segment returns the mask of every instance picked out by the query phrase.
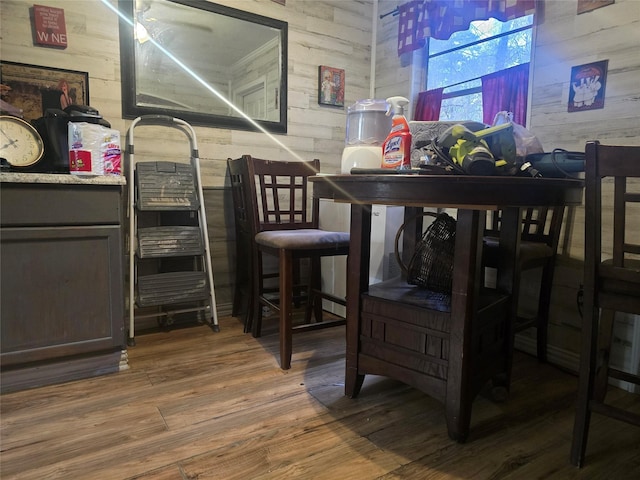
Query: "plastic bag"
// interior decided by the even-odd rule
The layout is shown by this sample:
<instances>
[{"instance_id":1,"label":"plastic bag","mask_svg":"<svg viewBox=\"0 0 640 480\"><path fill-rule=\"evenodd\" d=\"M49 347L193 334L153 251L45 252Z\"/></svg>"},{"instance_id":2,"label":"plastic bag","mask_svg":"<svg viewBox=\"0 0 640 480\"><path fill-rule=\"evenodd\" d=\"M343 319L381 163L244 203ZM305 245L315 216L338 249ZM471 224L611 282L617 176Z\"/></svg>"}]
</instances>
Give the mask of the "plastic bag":
<instances>
[{"instance_id":1,"label":"plastic bag","mask_svg":"<svg viewBox=\"0 0 640 480\"><path fill-rule=\"evenodd\" d=\"M513 131L516 147L516 159L522 161L528 154L544 153L544 150L539 139L523 126L513 122L512 120L513 116L511 112L501 111L496 114L494 118L493 126L500 125L504 123L511 122L513 126Z\"/></svg>"}]
</instances>

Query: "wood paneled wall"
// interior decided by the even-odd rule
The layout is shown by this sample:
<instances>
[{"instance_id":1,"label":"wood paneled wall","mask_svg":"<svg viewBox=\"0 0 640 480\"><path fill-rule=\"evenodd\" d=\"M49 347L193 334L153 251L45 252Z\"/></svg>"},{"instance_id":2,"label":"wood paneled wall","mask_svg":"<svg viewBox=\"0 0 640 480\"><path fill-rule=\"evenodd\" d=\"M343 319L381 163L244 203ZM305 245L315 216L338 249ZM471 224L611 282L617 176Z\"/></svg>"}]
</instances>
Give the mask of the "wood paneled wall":
<instances>
[{"instance_id":1,"label":"wood paneled wall","mask_svg":"<svg viewBox=\"0 0 640 480\"><path fill-rule=\"evenodd\" d=\"M537 26L532 66L530 117L529 128L540 140L546 151L557 148L584 152L585 142L599 139L602 143L640 145L640 83L637 79L640 75L640 3L634 0L617 0L614 4L578 15L576 1L546 1L543 21ZM554 281L554 293L549 336L552 345L563 352L579 352L582 320L577 310L576 299L582 280L582 261L584 254L584 210L580 207L571 210L573 216L571 225L565 225L565 244ZM608 69L604 109L568 113L571 67L608 59ZM621 317L616 330L618 348L614 353L614 361L621 361L625 368L639 368L624 361L631 349L631 337L623 327L631 320ZM605 223L612 220L612 202L604 198L603 205Z\"/></svg>"},{"instance_id":2,"label":"wood paneled wall","mask_svg":"<svg viewBox=\"0 0 640 480\"><path fill-rule=\"evenodd\" d=\"M233 218L233 211L231 189L220 187L209 187L204 189L205 208L212 261L212 266L218 311L218 316L230 315L236 275L235 270L236 249L235 240L235 224Z\"/></svg>"},{"instance_id":3,"label":"wood paneled wall","mask_svg":"<svg viewBox=\"0 0 640 480\"><path fill-rule=\"evenodd\" d=\"M219 3L286 21L289 25L288 134L272 137L259 133L200 127L196 127L204 184L213 188L206 193L216 286L221 307L229 301L232 267L228 251L232 242L233 226L228 217L230 195L222 188L226 183L226 159L247 153L264 158L320 158L323 172L339 172L346 120L345 110L317 104L317 67L323 65L346 69L345 105L369 97L373 0L288 0L284 6L269 0L215 0ZM544 4L544 20L537 26L533 63L529 129L538 136L547 151L557 147L582 151L586 140L596 139L611 143L639 144L640 62L640 3L636 0L618 0L612 5L577 16L577 0L546 0ZM114 127L125 133L130 122L121 118L121 82L117 15L99 0L48 0L46 5L64 9L69 45L63 50L33 46L29 13L34 2L27 0L3 0L0 10L1 60L89 72L90 101ZM396 52L398 17L390 15L377 22L376 51L376 99L401 94L415 101L424 83L421 52L399 59ZM571 67L604 59L610 60L604 109L578 113L567 113ZM575 298L581 277L583 215L579 207L567 231L565 255L567 270L555 280L564 298ZM146 126L136 138L136 159L172 160L188 152L181 134L160 132ZM554 304L551 342L577 352L580 320L575 310ZM398 6L397 0L378 0L378 14L388 13ZM117 5L117 0L108 0L111 5Z\"/></svg>"},{"instance_id":4,"label":"wood paneled wall","mask_svg":"<svg viewBox=\"0 0 640 480\"><path fill-rule=\"evenodd\" d=\"M557 148L583 152L587 140L597 140L612 144L640 144L640 53L640 3L636 0L616 0L614 4L582 14L577 15L577 0L544 0L543 15L536 28L532 62L528 129L538 137L547 152ZM582 321L575 303L582 280L584 216L582 207L569 209L561 243L560 256L554 281L549 339L550 343L550 358L570 368L575 368L580 347L580 332ZM406 95L414 105L418 94L425 84L422 51L400 57L396 53L398 17L388 16L378 22L376 79L377 85L377 97L382 98L386 95ZM570 113L567 111L572 67L601 60L609 60L604 109ZM519 338L521 346L535 352L534 333L529 332ZM379 0L379 14L393 11L398 2L394 0ZM610 203L604 201L605 218L612 218ZM622 337L618 344L628 350L630 341Z\"/></svg>"},{"instance_id":5,"label":"wood paneled wall","mask_svg":"<svg viewBox=\"0 0 640 480\"><path fill-rule=\"evenodd\" d=\"M303 159L320 158L323 172L339 172L345 135L346 109L318 105L318 66L323 64L346 70L345 106L369 96L373 0L288 0L284 6L270 0L216 0L217 3L288 22L289 29L288 64L288 134L271 137L261 133L214 128L196 127L204 184L208 186L221 186L225 184L226 162L227 157L236 158L246 153L262 158L285 159ZM131 121L122 119L121 108L121 85L118 16L100 0L47 0L46 5L64 9L69 46L63 50L33 46L29 11L34 2L27 0L2 0L0 30L2 34L1 60L89 72L90 102L117 129L125 133ZM163 159L182 153L184 145L152 127L148 127L156 158ZM118 0L105 0L116 7Z\"/></svg>"},{"instance_id":6,"label":"wood paneled wall","mask_svg":"<svg viewBox=\"0 0 640 480\"><path fill-rule=\"evenodd\" d=\"M546 1L543 21L537 26L533 62L530 130L536 134L546 150L558 147L583 152L586 141L599 139L604 143L621 144L637 144L640 136L640 118L637 113L640 109L640 56L637 51L640 46L640 4L635 0L617 0L614 4L578 15L576 1ZM571 88L570 77L572 67L602 60L609 60L604 109L568 113L567 109L569 94Z\"/></svg>"},{"instance_id":7,"label":"wood paneled wall","mask_svg":"<svg viewBox=\"0 0 640 480\"><path fill-rule=\"evenodd\" d=\"M327 65L346 70L345 106L369 96L373 0L288 0L284 6L268 0L215 0L221 4L288 22L288 134L271 136L260 133L215 128L195 127L202 171L213 265L213 271L219 315L230 313L235 267L235 249L230 189L226 177L226 161L228 157L236 158L245 153L269 159L320 158L323 172L339 172L345 135L346 109L318 105L318 65ZM90 102L122 135L122 144L125 148L125 135L131 121L122 119L118 16L100 0L48 0L46 5L64 9L69 46L64 50L38 47L33 44L29 10L34 4L28 0L3 0L0 10L1 60L88 72ZM186 162L190 153L188 141L180 131L163 127L143 126L134 131L135 161L165 160ZM107 0L110 5L117 7L117 0Z\"/></svg>"}]
</instances>

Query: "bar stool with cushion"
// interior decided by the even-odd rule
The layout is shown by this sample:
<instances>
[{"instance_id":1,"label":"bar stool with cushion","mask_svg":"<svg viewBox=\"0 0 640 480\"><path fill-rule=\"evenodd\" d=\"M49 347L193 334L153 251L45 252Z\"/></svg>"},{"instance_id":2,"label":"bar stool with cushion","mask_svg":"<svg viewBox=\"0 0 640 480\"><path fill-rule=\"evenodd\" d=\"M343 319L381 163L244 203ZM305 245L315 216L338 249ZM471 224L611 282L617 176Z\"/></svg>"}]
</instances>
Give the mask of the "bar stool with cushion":
<instances>
[{"instance_id":1,"label":"bar stool with cushion","mask_svg":"<svg viewBox=\"0 0 640 480\"><path fill-rule=\"evenodd\" d=\"M559 206L544 208L528 208L523 211L521 240L518 255L517 271L515 276L514 295L517 302L520 295L520 284L522 273L528 270L542 268L541 272L536 314L529 316L519 314L512 320L513 334L536 326L537 356L540 361L546 362L549 315L555 262L565 208ZM499 262L499 235L500 211L494 211L491 218L491 227L486 230L483 239L483 266L496 268Z\"/></svg>"},{"instance_id":2,"label":"bar stool with cushion","mask_svg":"<svg viewBox=\"0 0 640 480\"><path fill-rule=\"evenodd\" d=\"M345 319L323 320L322 299L344 305L346 300L322 291L320 261L323 256L347 255L349 250L349 234L345 232L333 232L319 229L319 199L309 199L310 192L308 178L319 173L319 160L303 162L262 160L244 154L240 163L246 179L245 184L246 200L253 223L252 262L253 295L251 320L253 336L261 336L263 306L278 313L279 319L280 353L280 364L282 369L289 369L291 365L292 349L292 333L344 324ZM278 260L278 298L274 300L269 295L263 271L263 255L275 256ZM306 290L306 305L304 322L294 325L293 318L294 294ZM299 261L309 259L309 280L304 287L293 282L298 276ZM312 313L315 322L311 322Z\"/></svg>"},{"instance_id":3,"label":"bar stool with cushion","mask_svg":"<svg viewBox=\"0 0 640 480\"><path fill-rule=\"evenodd\" d=\"M597 413L640 426L640 414L606 403L606 391L609 379L614 378L640 386L640 376L612 368L609 364L615 311L640 315L640 146L605 146L596 141L587 143L585 162L585 260L584 283L584 315L577 404L571 452L571 463L579 467L584 463L591 413ZM602 206L609 198L613 198L613 229L603 228L603 217L611 218L611 210ZM602 261L603 252L612 258Z\"/></svg>"}]
</instances>

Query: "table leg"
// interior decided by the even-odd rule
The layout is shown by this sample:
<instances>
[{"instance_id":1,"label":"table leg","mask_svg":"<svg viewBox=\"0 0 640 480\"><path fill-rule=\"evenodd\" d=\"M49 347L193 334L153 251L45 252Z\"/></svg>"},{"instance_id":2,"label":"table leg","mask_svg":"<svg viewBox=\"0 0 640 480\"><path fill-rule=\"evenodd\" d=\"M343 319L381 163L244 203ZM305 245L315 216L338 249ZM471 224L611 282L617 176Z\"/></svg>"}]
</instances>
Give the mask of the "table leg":
<instances>
[{"instance_id":1,"label":"table leg","mask_svg":"<svg viewBox=\"0 0 640 480\"><path fill-rule=\"evenodd\" d=\"M350 250L347 262L346 323L346 361L345 384L345 394L352 398L357 396L362 386L364 379L364 375L358 373L358 357L360 330L360 315L361 293L368 291L371 235L371 205L365 205L351 204Z\"/></svg>"},{"instance_id":2,"label":"table leg","mask_svg":"<svg viewBox=\"0 0 640 480\"><path fill-rule=\"evenodd\" d=\"M481 274L482 237L486 215L484 211L470 210L458 210L454 262L451 310L451 323L449 365L446 389L445 412L449 437L455 441L464 442L469 432L473 394L471 373L472 367L472 322L477 311Z\"/></svg>"},{"instance_id":3,"label":"table leg","mask_svg":"<svg viewBox=\"0 0 640 480\"><path fill-rule=\"evenodd\" d=\"M499 246L500 255L497 272L497 288L510 296L509 311L509 319L506 323L506 330L504 351L506 352L505 378L499 381L509 391L510 385L515 333L513 321L517 315L517 299L513 297L513 293L519 291L518 284L520 280L517 268L517 253L519 249L521 234L521 209L517 207L503 208L501 219Z\"/></svg>"}]
</instances>

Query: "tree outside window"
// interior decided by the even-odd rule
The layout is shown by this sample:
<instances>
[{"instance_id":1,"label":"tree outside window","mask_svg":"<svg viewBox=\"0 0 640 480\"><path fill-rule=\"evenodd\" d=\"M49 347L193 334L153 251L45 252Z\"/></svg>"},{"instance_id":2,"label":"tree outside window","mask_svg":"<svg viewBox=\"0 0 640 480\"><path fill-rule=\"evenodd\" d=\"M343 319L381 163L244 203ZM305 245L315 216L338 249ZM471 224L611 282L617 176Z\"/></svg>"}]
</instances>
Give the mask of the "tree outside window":
<instances>
[{"instance_id":1,"label":"tree outside window","mask_svg":"<svg viewBox=\"0 0 640 480\"><path fill-rule=\"evenodd\" d=\"M531 55L533 14L505 22L493 19L472 22L468 30L454 33L448 40L429 39L426 47L428 51L427 70L427 91L444 87L443 97L440 115L440 120L465 120L482 121L482 104L481 81L482 76L522 64L530 61Z\"/></svg>"}]
</instances>

